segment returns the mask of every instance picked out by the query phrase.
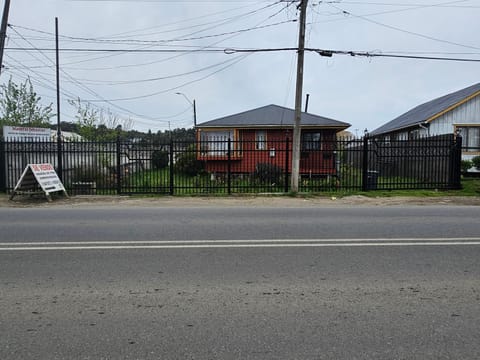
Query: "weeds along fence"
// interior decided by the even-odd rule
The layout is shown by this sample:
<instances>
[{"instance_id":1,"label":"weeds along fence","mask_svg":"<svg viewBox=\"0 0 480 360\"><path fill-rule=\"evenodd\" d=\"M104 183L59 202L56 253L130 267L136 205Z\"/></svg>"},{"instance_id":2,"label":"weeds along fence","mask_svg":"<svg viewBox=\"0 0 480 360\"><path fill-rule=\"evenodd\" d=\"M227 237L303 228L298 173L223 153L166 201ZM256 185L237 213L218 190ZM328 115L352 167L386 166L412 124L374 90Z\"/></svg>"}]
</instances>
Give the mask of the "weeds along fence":
<instances>
[{"instance_id":1,"label":"weeds along fence","mask_svg":"<svg viewBox=\"0 0 480 360\"><path fill-rule=\"evenodd\" d=\"M289 139L278 141L237 141L224 138L192 143L173 141L167 144L152 143L144 141L135 143L118 140L111 142L62 142L59 147L58 142L0 141L0 191L11 193L27 164L50 163L56 168L69 194L221 194L244 193L286 193L290 191L290 180L292 168L292 145ZM443 189L460 189L461 137L439 136L405 141L388 141L371 138L304 141L301 145L300 162L300 192L317 192L347 190Z\"/></svg>"}]
</instances>

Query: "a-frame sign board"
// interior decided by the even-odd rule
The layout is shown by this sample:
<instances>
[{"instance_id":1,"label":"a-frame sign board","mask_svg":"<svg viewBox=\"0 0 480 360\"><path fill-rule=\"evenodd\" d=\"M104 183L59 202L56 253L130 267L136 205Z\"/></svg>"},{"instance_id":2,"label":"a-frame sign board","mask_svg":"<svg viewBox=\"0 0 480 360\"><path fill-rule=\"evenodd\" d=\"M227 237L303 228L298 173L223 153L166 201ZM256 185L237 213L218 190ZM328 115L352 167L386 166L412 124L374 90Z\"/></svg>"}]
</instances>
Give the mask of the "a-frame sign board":
<instances>
[{"instance_id":1,"label":"a-frame sign board","mask_svg":"<svg viewBox=\"0 0 480 360\"><path fill-rule=\"evenodd\" d=\"M61 192L66 196L68 195L54 168L51 164L46 163L44 164L28 164L22 174L14 189L14 190L10 198L11 201L15 195L27 195L44 194L49 202L51 200L50 193Z\"/></svg>"}]
</instances>

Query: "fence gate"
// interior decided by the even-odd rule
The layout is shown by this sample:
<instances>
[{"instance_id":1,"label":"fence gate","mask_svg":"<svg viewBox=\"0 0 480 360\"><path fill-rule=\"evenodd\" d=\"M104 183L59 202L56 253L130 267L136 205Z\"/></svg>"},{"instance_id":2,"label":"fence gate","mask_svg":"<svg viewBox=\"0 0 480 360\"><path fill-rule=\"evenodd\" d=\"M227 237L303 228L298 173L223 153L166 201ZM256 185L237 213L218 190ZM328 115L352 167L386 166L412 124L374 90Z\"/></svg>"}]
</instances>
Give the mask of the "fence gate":
<instances>
[{"instance_id":1,"label":"fence gate","mask_svg":"<svg viewBox=\"0 0 480 360\"><path fill-rule=\"evenodd\" d=\"M363 176L363 190L369 190L375 189L382 190L405 189L455 189L460 187L461 138L454 139L454 134L406 140L364 139L364 155Z\"/></svg>"}]
</instances>

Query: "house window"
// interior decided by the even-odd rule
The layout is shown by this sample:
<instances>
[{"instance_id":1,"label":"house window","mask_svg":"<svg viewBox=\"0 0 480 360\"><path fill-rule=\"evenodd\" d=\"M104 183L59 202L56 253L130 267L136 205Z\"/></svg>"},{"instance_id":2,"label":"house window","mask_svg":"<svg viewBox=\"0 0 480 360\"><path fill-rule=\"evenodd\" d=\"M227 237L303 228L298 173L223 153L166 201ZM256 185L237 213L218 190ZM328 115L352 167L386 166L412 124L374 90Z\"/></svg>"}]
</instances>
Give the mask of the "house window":
<instances>
[{"instance_id":1,"label":"house window","mask_svg":"<svg viewBox=\"0 0 480 360\"><path fill-rule=\"evenodd\" d=\"M302 133L301 138L301 147L302 151L306 151L321 150L321 133L319 132L312 132L310 133Z\"/></svg>"},{"instance_id":2,"label":"house window","mask_svg":"<svg viewBox=\"0 0 480 360\"><path fill-rule=\"evenodd\" d=\"M455 129L457 129L462 137L462 147L464 151L469 152L480 152L480 126L459 126Z\"/></svg>"},{"instance_id":3,"label":"house window","mask_svg":"<svg viewBox=\"0 0 480 360\"><path fill-rule=\"evenodd\" d=\"M222 131L202 131L200 141L201 139L201 151L203 155L214 156L224 156L228 155L228 142L229 138L233 143L233 130L224 130Z\"/></svg>"},{"instance_id":4,"label":"house window","mask_svg":"<svg viewBox=\"0 0 480 360\"><path fill-rule=\"evenodd\" d=\"M256 144L256 149L259 150L265 150L266 148L266 132L264 131L256 131L255 134Z\"/></svg>"}]
</instances>

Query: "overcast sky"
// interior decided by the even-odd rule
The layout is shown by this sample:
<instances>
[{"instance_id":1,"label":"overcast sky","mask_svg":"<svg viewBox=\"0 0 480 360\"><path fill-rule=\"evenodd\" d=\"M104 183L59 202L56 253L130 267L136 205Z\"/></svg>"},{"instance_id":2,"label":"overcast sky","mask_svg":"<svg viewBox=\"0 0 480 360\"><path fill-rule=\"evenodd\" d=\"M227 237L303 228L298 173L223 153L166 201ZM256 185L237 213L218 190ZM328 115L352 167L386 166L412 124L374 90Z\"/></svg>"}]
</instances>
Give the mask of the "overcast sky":
<instances>
[{"instance_id":1,"label":"overcast sky","mask_svg":"<svg viewBox=\"0 0 480 360\"><path fill-rule=\"evenodd\" d=\"M0 81L4 83L11 77L16 83L23 82L29 75L44 104L55 103L55 59L54 46L55 16L59 19L62 103L61 121L74 121L75 110L66 100L77 98L99 108L108 109L123 119L132 118L134 129L154 131L193 126L193 110L189 102L196 100L198 123L270 104L294 108L296 72L296 53L291 51L240 53L224 49L267 49L296 47L298 40L298 2L269 0L245 1L125 0L121 1L75 0L13 0L10 9L8 36ZM308 1L307 48L387 54L455 58L480 59L480 0L451 1L439 0ZM466 62L338 55L323 58L313 51L305 55L304 94L310 94L309 112L352 124L350 132L361 135L365 128L373 130L421 103L479 82L480 62Z\"/></svg>"}]
</instances>

